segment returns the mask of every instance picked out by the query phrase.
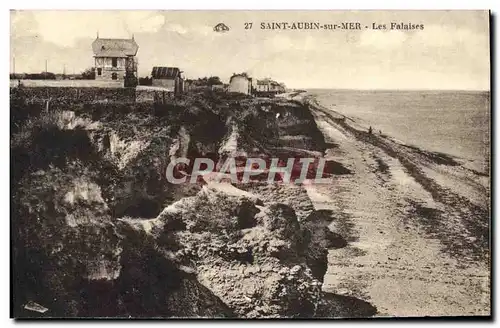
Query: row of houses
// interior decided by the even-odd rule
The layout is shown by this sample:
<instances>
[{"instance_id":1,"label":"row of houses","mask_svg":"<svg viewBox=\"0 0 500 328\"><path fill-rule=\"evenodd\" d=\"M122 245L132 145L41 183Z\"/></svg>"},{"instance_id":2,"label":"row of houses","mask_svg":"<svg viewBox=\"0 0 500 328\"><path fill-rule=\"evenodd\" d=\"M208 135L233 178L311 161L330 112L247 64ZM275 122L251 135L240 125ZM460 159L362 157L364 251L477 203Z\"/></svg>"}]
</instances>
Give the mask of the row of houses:
<instances>
[{"instance_id":1,"label":"row of houses","mask_svg":"<svg viewBox=\"0 0 500 328\"><path fill-rule=\"evenodd\" d=\"M95 72L95 80L102 80L122 82L126 86L133 86L137 85L137 81L138 61L136 57L139 47L133 36L129 39L120 39L100 38L98 34L92 45L92 49L94 54ZM285 85L268 78L259 80L250 78L246 73L232 75L227 86L223 85L211 86L230 92L235 92L249 95L266 96L271 96L285 92ZM186 85L180 69L176 67L158 66L154 66L151 72L152 86L162 88L175 94L180 94L187 90L196 86Z\"/></svg>"},{"instance_id":2,"label":"row of houses","mask_svg":"<svg viewBox=\"0 0 500 328\"><path fill-rule=\"evenodd\" d=\"M286 86L282 83L280 83L269 78L261 79L262 80L250 78L247 73L241 73L239 74L233 74L230 79L229 84L228 91L231 92L243 93L244 94L262 96L272 96L286 91Z\"/></svg>"},{"instance_id":3,"label":"row of houses","mask_svg":"<svg viewBox=\"0 0 500 328\"><path fill-rule=\"evenodd\" d=\"M284 83L280 83L269 78L267 78L260 80L256 80L256 82L254 88L254 93L258 95L260 94L264 95L271 94L276 94L283 93L286 91L286 87Z\"/></svg>"}]
</instances>

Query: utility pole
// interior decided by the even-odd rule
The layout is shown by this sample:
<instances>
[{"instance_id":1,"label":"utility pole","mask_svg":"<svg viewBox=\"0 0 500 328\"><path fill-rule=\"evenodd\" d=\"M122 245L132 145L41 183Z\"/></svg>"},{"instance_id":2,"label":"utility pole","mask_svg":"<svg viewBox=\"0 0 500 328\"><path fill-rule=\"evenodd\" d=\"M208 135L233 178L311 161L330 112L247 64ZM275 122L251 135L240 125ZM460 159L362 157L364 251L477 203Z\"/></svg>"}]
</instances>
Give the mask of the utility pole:
<instances>
[{"instance_id":1,"label":"utility pole","mask_svg":"<svg viewBox=\"0 0 500 328\"><path fill-rule=\"evenodd\" d=\"M45 79L47 79L48 65L48 61L46 58L45 63Z\"/></svg>"},{"instance_id":2,"label":"utility pole","mask_svg":"<svg viewBox=\"0 0 500 328\"><path fill-rule=\"evenodd\" d=\"M15 57L13 57L13 74L15 78L16 69L15 66Z\"/></svg>"}]
</instances>

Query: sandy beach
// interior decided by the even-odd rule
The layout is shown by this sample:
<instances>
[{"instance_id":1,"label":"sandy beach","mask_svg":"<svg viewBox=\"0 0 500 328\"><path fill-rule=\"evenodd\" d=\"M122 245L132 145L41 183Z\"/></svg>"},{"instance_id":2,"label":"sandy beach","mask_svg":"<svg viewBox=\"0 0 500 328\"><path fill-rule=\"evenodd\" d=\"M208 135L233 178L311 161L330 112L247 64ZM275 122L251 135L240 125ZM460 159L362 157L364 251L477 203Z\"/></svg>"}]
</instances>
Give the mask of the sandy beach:
<instances>
[{"instance_id":1,"label":"sandy beach","mask_svg":"<svg viewBox=\"0 0 500 328\"><path fill-rule=\"evenodd\" d=\"M368 133L364 128L358 127L349 118L306 98L319 128L331 146L326 153L326 157L340 162L354 173L333 177L333 184L308 186L307 190L316 210L320 209L331 210L336 218L329 228L343 235L349 243L347 247L330 251L328 268L323 289L329 292L351 296L370 302L378 311L377 316L443 316L486 315L490 313L489 218L489 177L464 166L458 161L446 155L429 152L402 144L382 135Z\"/></svg>"}]
</instances>

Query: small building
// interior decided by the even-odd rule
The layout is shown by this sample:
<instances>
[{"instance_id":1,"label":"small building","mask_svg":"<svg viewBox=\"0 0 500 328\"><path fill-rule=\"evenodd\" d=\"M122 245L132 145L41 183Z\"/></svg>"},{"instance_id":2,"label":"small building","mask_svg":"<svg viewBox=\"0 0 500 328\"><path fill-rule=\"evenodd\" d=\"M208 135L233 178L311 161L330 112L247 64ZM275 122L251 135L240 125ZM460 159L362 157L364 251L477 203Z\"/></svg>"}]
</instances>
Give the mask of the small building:
<instances>
[{"instance_id":1,"label":"small building","mask_svg":"<svg viewBox=\"0 0 500 328\"><path fill-rule=\"evenodd\" d=\"M217 91L225 91L227 90L226 85L222 84L218 84L216 85L212 85L211 88L212 90Z\"/></svg>"},{"instance_id":2,"label":"small building","mask_svg":"<svg viewBox=\"0 0 500 328\"><path fill-rule=\"evenodd\" d=\"M286 91L286 87L283 83L279 83L271 79L267 78L261 80L257 80L254 85L255 92L257 95L266 96L273 96L280 93L284 93Z\"/></svg>"},{"instance_id":3,"label":"small building","mask_svg":"<svg viewBox=\"0 0 500 328\"><path fill-rule=\"evenodd\" d=\"M97 37L92 44L95 63L95 80L123 81L126 75L129 76L135 76L137 71L137 62L136 55L139 48L133 37L130 39L119 39L101 38Z\"/></svg>"},{"instance_id":4,"label":"small building","mask_svg":"<svg viewBox=\"0 0 500 328\"><path fill-rule=\"evenodd\" d=\"M176 95L182 94L184 90L184 82L181 73L180 69L176 67L154 67L151 74L152 78L152 85L158 87L162 87L175 94Z\"/></svg>"},{"instance_id":5,"label":"small building","mask_svg":"<svg viewBox=\"0 0 500 328\"><path fill-rule=\"evenodd\" d=\"M269 79L264 79L260 80L256 80L254 87L256 92L269 92L270 84L271 80Z\"/></svg>"},{"instance_id":6,"label":"small building","mask_svg":"<svg viewBox=\"0 0 500 328\"><path fill-rule=\"evenodd\" d=\"M230 79L229 83L228 92L234 92L241 93L249 95L252 93L252 80L247 74L243 73L241 74L233 74Z\"/></svg>"}]
</instances>

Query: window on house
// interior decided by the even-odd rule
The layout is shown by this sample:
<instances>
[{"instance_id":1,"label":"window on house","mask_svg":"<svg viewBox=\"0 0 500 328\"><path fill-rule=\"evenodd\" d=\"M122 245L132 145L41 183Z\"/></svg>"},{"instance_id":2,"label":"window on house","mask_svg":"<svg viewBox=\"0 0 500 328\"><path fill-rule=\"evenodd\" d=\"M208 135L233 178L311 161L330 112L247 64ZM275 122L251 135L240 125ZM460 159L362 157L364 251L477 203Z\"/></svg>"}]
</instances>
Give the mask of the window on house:
<instances>
[{"instance_id":1,"label":"window on house","mask_svg":"<svg viewBox=\"0 0 500 328\"><path fill-rule=\"evenodd\" d=\"M102 75L102 68L97 68L97 75L100 76Z\"/></svg>"},{"instance_id":2,"label":"window on house","mask_svg":"<svg viewBox=\"0 0 500 328\"><path fill-rule=\"evenodd\" d=\"M112 58L112 67L117 67L117 58Z\"/></svg>"},{"instance_id":3,"label":"window on house","mask_svg":"<svg viewBox=\"0 0 500 328\"><path fill-rule=\"evenodd\" d=\"M112 73L112 80L117 80L117 74L116 73Z\"/></svg>"}]
</instances>

